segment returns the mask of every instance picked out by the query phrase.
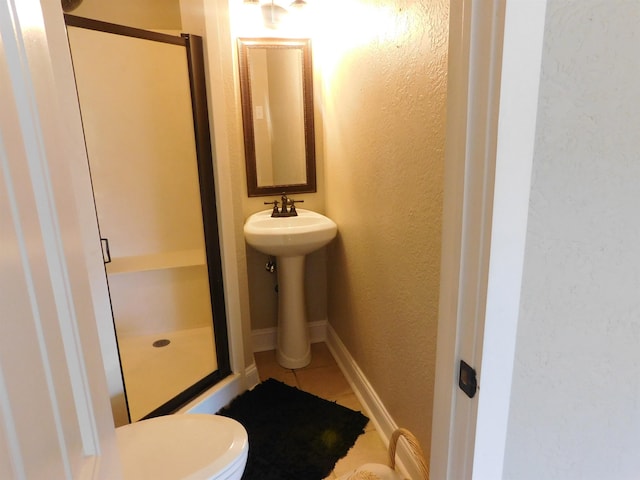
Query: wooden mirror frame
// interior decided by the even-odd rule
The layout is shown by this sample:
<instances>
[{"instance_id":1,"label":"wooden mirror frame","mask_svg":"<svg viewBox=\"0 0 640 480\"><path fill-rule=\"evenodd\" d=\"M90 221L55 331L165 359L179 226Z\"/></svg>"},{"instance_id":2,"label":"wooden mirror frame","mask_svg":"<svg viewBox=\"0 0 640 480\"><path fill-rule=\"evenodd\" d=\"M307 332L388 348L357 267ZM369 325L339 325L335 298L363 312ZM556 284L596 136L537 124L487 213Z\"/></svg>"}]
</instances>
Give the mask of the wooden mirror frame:
<instances>
[{"instance_id":1,"label":"wooden mirror frame","mask_svg":"<svg viewBox=\"0 0 640 480\"><path fill-rule=\"evenodd\" d=\"M316 180L315 134L314 123L312 58L311 53L311 39L257 38L238 38L240 84L244 134L244 142L248 196L270 196L285 193L311 193L317 191ZM302 53L303 107L304 127L306 179L306 183L294 184L258 186L252 98L248 57L249 50L258 48L300 49Z\"/></svg>"}]
</instances>

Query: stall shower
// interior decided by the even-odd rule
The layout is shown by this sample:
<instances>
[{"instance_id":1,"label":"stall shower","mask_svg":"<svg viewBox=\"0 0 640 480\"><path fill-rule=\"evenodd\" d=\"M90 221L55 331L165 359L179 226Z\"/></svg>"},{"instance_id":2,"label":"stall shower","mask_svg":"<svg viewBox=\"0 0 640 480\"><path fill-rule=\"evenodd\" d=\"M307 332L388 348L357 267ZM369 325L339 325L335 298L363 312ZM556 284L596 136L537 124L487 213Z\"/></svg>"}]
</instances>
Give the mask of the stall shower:
<instances>
[{"instance_id":1,"label":"stall shower","mask_svg":"<svg viewBox=\"0 0 640 480\"><path fill-rule=\"evenodd\" d=\"M66 20L78 92L100 233L130 421L169 412L230 373L211 151L204 84L201 38L188 35L172 36L66 15Z\"/></svg>"}]
</instances>

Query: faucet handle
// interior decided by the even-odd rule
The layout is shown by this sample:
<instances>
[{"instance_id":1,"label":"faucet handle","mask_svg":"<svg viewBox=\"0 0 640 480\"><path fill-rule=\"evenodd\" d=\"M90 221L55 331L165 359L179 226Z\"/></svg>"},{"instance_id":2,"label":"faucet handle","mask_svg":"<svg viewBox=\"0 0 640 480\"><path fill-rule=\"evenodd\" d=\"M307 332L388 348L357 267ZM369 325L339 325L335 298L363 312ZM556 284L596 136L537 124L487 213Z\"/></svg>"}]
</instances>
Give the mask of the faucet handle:
<instances>
[{"instance_id":1,"label":"faucet handle","mask_svg":"<svg viewBox=\"0 0 640 480\"><path fill-rule=\"evenodd\" d=\"M297 211L295 207L295 203L304 203L304 200L301 200L289 199L290 207L289 213L293 216L297 216Z\"/></svg>"},{"instance_id":2,"label":"faucet handle","mask_svg":"<svg viewBox=\"0 0 640 480\"><path fill-rule=\"evenodd\" d=\"M264 202L265 205L273 205L272 217L274 216L278 216L279 213L278 208L278 204L279 204L278 200L273 200L275 201L268 202Z\"/></svg>"}]
</instances>

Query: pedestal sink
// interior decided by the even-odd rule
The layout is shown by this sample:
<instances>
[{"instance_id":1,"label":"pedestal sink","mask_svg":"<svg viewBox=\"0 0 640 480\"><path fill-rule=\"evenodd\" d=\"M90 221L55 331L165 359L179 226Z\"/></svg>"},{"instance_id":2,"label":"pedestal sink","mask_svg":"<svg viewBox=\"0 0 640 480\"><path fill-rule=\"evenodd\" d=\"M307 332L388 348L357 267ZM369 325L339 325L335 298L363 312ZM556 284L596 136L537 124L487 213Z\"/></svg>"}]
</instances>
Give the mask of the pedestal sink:
<instances>
[{"instance_id":1,"label":"pedestal sink","mask_svg":"<svg viewBox=\"0 0 640 480\"><path fill-rule=\"evenodd\" d=\"M265 210L252 215L245 221L244 230L246 242L258 251L277 257L278 295L278 322L277 359L280 365L286 368L300 368L309 364L311 360L310 344L305 310L304 287L304 264L306 255L326 245L337 235L337 224L330 219L313 211L298 209L298 216L288 217L271 217L272 210Z\"/></svg>"}]
</instances>

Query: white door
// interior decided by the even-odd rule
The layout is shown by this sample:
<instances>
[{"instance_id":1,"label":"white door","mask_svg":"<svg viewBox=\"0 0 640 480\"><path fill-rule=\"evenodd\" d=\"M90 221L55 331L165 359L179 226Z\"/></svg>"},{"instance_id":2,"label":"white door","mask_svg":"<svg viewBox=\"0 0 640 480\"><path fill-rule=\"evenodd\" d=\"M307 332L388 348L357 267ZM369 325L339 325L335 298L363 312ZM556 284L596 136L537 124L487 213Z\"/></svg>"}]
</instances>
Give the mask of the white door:
<instances>
[{"instance_id":1,"label":"white door","mask_svg":"<svg viewBox=\"0 0 640 480\"><path fill-rule=\"evenodd\" d=\"M72 142L82 141L79 121L67 131L65 99L77 109L70 67L65 74L71 79L67 86L56 84L50 60L62 58L70 66L60 3L47 1L43 11L37 0L9 0L0 4L0 170L0 476L4 479L119 479L120 475L107 385L98 341L85 252L80 244L84 234L73 191L73 174L69 168L69 156L73 150Z\"/></svg>"},{"instance_id":2,"label":"white door","mask_svg":"<svg viewBox=\"0 0 640 480\"><path fill-rule=\"evenodd\" d=\"M535 127L546 0L468 0L451 3L448 109L443 237L443 254L431 462L432 479L473 479L499 480L502 474L521 283ZM465 361L477 371L478 390L471 399L458 386L460 360Z\"/></svg>"}]
</instances>

